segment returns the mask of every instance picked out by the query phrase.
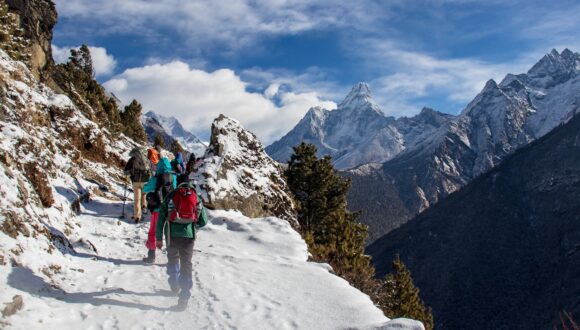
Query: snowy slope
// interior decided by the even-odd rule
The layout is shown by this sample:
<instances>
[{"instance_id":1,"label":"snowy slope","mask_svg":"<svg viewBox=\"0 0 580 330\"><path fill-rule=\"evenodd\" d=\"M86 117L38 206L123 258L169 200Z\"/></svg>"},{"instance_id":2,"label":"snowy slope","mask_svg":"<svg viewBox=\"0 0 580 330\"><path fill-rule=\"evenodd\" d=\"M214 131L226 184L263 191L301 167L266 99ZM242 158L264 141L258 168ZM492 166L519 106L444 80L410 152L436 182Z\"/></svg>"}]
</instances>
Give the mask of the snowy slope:
<instances>
[{"instance_id":1,"label":"snowy slope","mask_svg":"<svg viewBox=\"0 0 580 330\"><path fill-rule=\"evenodd\" d=\"M187 311L182 313L172 312L170 308L176 303L176 297L171 296L166 280L165 268L166 256L162 253L154 266L146 266L140 260L145 251L144 244L148 223L136 225L116 219L122 204L100 198L83 205L83 215L77 219L81 235L96 249L77 247L77 253L44 255L45 262L62 267L48 276L32 272L28 267L35 263L39 253L28 252L22 258L22 267L0 266L0 282L6 284L0 294L0 301L7 302L15 295L22 295L24 303L24 309L5 320L14 329L146 329L177 329L181 328L232 329L423 329L419 322L404 319L390 322L372 303L368 297L352 287L344 280L331 274L327 265L306 262L308 255L305 243L286 221L275 218L250 219L237 212L209 211L210 223L198 233L194 256L194 281L193 296Z\"/></svg>"},{"instance_id":2,"label":"snowy slope","mask_svg":"<svg viewBox=\"0 0 580 330\"><path fill-rule=\"evenodd\" d=\"M155 266L145 266L141 260L145 252L144 242L147 236L148 223L133 224L119 218L124 194L121 167L134 143L125 137L112 141L105 130L86 118L67 96L58 94L36 81L23 64L11 60L0 51L0 206L0 305L2 309L0 328L17 329L155 329L196 328L221 329L297 329L384 328L423 329L419 322L408 320L389 322L365 295L329 272L328 266L307 262L308 255L305 243L287 221L272 217L249 219L236 212L210 211L210 224L200 231L195 254L195 280L194 297L186 313L174 313L169 310L177 300L169 295L165 272L165 256L161 254ZM129 198L124 214L131 214Z\"/></svg>"},{"instance_id":3,"label":"snowy slope","mask_svg":"<svg viewBox=\"0 0 580 330\"><path fill-rule=\"evenodd\" d=\"M206 145L192 133L184 129L180 122L174 117L166 117L151 111L149 111L143 115L142 122L146 122L147 117L153 119L160 124L164 131L178 141L187 152L193 152L198 158L205 153Z\"/></svg>"}]
</instances>

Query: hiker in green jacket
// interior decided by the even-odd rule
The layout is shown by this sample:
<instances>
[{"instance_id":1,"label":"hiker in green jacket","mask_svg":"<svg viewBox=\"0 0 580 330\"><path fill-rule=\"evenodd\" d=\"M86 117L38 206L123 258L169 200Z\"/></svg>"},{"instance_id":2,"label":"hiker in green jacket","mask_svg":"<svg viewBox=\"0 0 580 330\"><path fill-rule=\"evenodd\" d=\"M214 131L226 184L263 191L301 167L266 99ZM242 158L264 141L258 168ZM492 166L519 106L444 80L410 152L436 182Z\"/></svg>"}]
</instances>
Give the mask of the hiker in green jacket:
<instances>
[{"instance_id":1,"label":"hiker in green jacket","mask_svg":"<svg viewBox=\"0 0 580 330\"><path fill-rule=\"evenodd\" d=\"M160 209L156 232L157 248L161 249L163 245L163 237L167 242L167 255L168 259L167 268L168 280L171 290L179 296L178 304L175 309L184 310L187 306L193 284L192 275L192 262L194 243L197 229L207 225L207 218L201 197L196 192L195 185L187 180L187 175L180 175L178 179L178 187L166 197Z\"/></svg>"}]
</instances>

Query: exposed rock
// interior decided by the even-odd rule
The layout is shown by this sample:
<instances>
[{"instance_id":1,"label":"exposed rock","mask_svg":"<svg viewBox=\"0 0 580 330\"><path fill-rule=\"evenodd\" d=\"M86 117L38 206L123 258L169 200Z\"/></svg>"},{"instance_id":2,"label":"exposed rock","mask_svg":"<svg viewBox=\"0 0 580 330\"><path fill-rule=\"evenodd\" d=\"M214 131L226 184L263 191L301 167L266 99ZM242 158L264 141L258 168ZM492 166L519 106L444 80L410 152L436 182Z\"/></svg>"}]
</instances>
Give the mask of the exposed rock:
<instances>
[{"instance_id":1,"label":"exposed rock","mask_svg":"<svg viewBox=\"0 0 580 330\"><path fill-rule=\"evenodd\" d=\"M50 0L4 0L8 5L10 10L18 15L20 19L21 25L24 30L26 38L30 39L31 43L31 55L30 64L31 70L36 77L44 80L48 77L47 73L54 64L52 57L51 43L53 34L52 30L57 21L57 14L55 4Z\"/></svg>"},{"instance_id":2,"label":"exposed rock","mask_svg":"<svg viewBox=\"0 0 580 330\"><path fill-rule=\"evenodd\" d=\"M23 308L23 299L21 295L15 295L10 303L5 303L6 307L3 309L2 314L3 317L8 317L15 314L16 313Z\"/></svg>"},{"instance_id":3,"label":"exposed rock","mask_svg":"<svg viewBox=\"0 0 580 330\"><path fill-rule=\"evenodd\" d=\"M197 174L197 179L202 189L205 201L213 207L225 209L236 209L249 217L275 216L289 221L296 225L296 217L293 203L282 175L282 168L265 153L263 146L254 134L244 129L238 121L220 115L212 124L210 144L203 163Z\"/></svg>"}]
</instances>

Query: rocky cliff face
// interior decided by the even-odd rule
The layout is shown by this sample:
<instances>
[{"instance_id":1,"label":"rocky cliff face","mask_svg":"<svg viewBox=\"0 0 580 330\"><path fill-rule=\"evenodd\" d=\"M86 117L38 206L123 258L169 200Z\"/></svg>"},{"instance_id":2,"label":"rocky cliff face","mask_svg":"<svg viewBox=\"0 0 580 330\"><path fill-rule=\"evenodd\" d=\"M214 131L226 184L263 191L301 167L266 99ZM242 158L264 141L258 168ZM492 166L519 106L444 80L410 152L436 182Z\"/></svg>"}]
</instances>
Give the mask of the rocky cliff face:
<instances>
[{"instance_id":1,"label":"rocky cliff face","mask_svg":"<svg viewBox=\"0 0 580 330\"><path fill-rule=\"evenodd\" d=\"M6 235L0 245L0 264L22 265L32 261L28 266L37 271L49 269L48 261L37 258L39 253L52 254L56 247L70 252L77 244L87 244L77 232L76 212L80 212L82 202L94 195L104 196L113 200L119 200L122 195L122 168L129 150L136 144L122 135L118 140L111 140L110 135L96 123L88 119L67 96L56 92L37 80L24 63L14 61L0 48L0 235Z\"/></svg>"},{"instance_id":2,"label":"rocky cliff face","mask_svg":"<svg viewBox=\"0 0 580 330\"><path fill-rule=\"evenodd\" d=\"M287 220L296 226L296 218L293 203L282 175L282 168L264 152L264 148L255 135L244 129L238 121L220 115L212 124L210 144L196 178L202 189L203 196L206 202L215 208L226 209L236 209L249 217L256 217L275 216Z\"/></svg>"},{"instance_id":3,"label":"rocky cliff face","mask_svg":"<svg viewBox=\"0 0 580 330\"><path fill-rule=\"evenodd\" d=\"M442 329L545 329L557 327L561 310L577 315L580 311L580 285L577 279L580 272L580 156L580 114L571 121L511 155L500 165L407 223L373 243L367 250L371 254L379 276L389 272L391 258L398 253L410 269L423 297L433 309L437 325Z\"/></svg>"},{"instance_id":4,"label":"rocky cliff face","mask_svg":"<svg viewBox=\"0 0 580 330\"><path fill-rule=\"evenodd\" d=\"M38 78L45 80L50 76L47 73L54 64L52 57L51 43L52 39L52 29L57 21L57 14L55 4L50 0L4 0L8 5L10 10L18 15L22 26L25 32L25 37L31 41L31 47L30 51L31 55L30 66L32 73Z\"/></svg>"}]
</instances>

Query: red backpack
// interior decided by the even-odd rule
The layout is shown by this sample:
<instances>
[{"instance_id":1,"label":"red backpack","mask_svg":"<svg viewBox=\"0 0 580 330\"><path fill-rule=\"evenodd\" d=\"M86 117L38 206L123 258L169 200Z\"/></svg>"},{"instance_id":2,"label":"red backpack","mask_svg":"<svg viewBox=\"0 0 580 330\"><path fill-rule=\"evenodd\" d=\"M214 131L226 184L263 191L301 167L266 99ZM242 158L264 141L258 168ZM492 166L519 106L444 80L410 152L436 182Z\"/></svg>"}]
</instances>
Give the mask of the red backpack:
<instances>
[{"instance_id":1,"label":"red backpack","mask_svg":"<svg viewBox=\"0 0 580 330\"><path fill-rule=\"evenodd\" d=\"M196 223L198 219L197 216L198 200L196 190L192 188L188 187L178 187L174 192L172 199L175 208L169 210L169 221L175 223L187 224L192 223Z\"/></svg>"}]
</instances>

